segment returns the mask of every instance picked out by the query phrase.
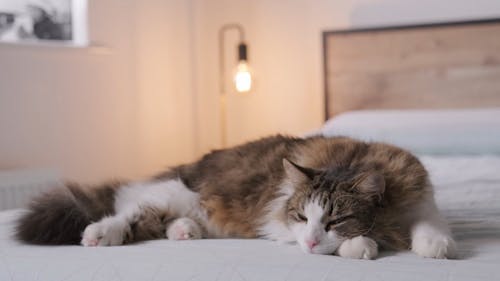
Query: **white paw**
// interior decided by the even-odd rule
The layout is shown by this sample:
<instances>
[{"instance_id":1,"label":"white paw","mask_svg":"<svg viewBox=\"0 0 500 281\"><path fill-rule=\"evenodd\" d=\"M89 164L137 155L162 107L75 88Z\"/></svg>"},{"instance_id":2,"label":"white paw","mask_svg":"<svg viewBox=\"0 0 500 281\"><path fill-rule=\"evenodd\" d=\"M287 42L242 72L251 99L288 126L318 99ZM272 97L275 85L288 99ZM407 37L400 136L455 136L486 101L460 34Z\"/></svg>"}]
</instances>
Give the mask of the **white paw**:
<instances>
[{"instance_id":1,"label":"white paw","mask_svg":"<svg viewBox=\"0 0 500 281\"><path fill-rule=\"evenodd\" d=\"M419 255L423 257L432 258L442 259L447 258L456 258L457 254L456 244L452 238L446 235L438 233L440 234L428 235L424 235L424 234L413 237L412 242L412 250Z\"/></svg>"},{"instance_id":2,"label":"white paw","mask_svg":"<svg viewBox=\"0 0 500 281\"><path fill-rule=\"evenodd\" d=\"M342 257L350 258L355 259L371 259L375 258L378 254L378 246L376 242L370 238L362 236L358 236L351 239L345 240L340 246L337 250L337 254Z\"/></svg>"},{"instance_id":3,"label":"white paw","mask_svg":"<svg viewBox=\"0 0 500 281\"><path fill-rule=\"evenodd\" d=\"M167 228L166 235L169 240L183 240L202 239L202 231L200 226L196 222L189 218L178 218L171 223Z\"/></svg>"},{"instance_id":4,"label":"white paw","mask_svg":"<svg viewBox=\"0 0 500 281\"><path fill-rule=\"evenodd\" d=\"M96 223L92 223L86 227L83 233L81 244L84 246L110 246L121 245L127 236L131 231L129 224L125 221L121 219L113 217L107 217Z\"/></svg>"}]
</instances>

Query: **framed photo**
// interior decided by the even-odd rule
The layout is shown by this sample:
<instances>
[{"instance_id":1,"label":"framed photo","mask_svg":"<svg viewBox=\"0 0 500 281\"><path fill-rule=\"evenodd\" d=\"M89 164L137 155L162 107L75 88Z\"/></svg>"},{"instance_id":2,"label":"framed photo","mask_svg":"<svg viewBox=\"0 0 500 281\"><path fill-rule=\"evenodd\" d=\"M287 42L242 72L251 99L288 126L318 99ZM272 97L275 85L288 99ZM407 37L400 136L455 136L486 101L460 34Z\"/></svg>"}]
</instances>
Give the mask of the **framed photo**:
<instances>
[{"instance_id":1,"label":"framed photo","mask_svg":"<svg viewBox=\"0 0 500 281\"><path fill-rule=\"evenodd\" d=\"M83 46L88 44L87 25L87 5L86 0L0 0L0 43L29 44L47 44Z\"/></svg>"}]
</instances>

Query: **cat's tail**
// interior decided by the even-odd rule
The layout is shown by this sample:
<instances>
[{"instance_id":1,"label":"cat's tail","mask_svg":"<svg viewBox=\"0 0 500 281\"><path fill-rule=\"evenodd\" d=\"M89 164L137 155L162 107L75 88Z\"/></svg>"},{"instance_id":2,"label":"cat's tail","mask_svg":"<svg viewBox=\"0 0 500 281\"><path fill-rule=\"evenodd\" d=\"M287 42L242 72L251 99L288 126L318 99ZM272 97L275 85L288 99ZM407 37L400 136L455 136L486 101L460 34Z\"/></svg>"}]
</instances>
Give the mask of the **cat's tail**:
<instances>
[{"instance_id":1,"label":"cat's tail","mask_svg":"<svg viewBox=\"0 0 500 281\"><path fill-rule=\"evenodd\" d=\"M86 226L92 222L96 221L105 216L114 213L114 199L116 191L122 184L116 182L90 188L83 188L75 184L68 184L63 188L52 190L34 199L29 206L27 211L20 218L17 223L15 230L15 235L18 240L32 244L46 245L79 244L80 242L82 233Z\"/></svg>"}]
</instances>

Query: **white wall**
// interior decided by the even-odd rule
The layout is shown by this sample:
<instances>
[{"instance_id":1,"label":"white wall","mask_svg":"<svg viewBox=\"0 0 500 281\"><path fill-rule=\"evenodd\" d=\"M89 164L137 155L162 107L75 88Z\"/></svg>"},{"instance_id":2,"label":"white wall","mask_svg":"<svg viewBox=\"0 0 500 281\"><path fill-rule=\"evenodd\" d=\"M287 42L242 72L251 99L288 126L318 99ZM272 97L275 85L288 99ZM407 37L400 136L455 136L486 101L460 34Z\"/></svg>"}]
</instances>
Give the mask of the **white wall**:
<instances>
[{"instance_id":1,"label":"white wall","mask_svg":"<svg viewBox=\"0 0 500 281\"><path fill-rule=\"evenodd\" d=\"M197 59L198 65L196 76L197 86L204 94L199 96L198 106L200 122L205 121L200 131L200 151L206 151L220 144L218 101L217 31L224 23L239 22L245 26L250 50L250 62L256 76L256 87L252 95L246 96L233 95L229 100L228 133L229 143L239 143L249 139L273 133L302 134L320 126L323 120L322 31L336 29L385 25L435 22L440 21L500 17L500 1L495 0L315 0L196 0ZM227 49L237 43L237 38L231 34L226 43ZM234 59L234 54L228 54L227 59Z\"/></svg>"},{"instance_id":2,"label":"white wall","mask_svg":"<svg viewBox=\"0 0 500 281\"><path fill-rule=\"evenodd\" d=\"M91 41L106 46L104 50L97 48L78 49L0 45L0 169L35 167L52 168L67 178L86 181L98 181L106 178L121 177L135 178L148 175L167 166L186 161L194 157L191 69L190 42L190 1L176 0L165 1L157 0L141 1L135 0L90 0Z\"/></svg>"}]
</instances>

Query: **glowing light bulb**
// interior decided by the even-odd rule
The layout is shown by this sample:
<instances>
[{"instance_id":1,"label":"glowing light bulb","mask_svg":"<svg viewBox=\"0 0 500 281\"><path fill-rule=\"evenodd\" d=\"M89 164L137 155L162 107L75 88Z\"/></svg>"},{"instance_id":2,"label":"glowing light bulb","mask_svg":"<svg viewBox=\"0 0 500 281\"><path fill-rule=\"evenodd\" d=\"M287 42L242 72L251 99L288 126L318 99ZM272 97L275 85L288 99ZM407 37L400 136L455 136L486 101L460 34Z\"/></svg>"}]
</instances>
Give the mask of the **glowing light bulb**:
<instances>
[{"instance_id":1,"label":"glowing light bulb","mask_svg":"<svg viewBox=\"0 0 500 281\"><path fill-rule=\"evenodd\" d=\"M236 70L236 73L234 77L234 81L236 89L236 91L241 93L248 92L251 90L252 84L252 77L250 71L250 70L246 61L243 60L238 63Z\"/></svg>"}]
</instances>

